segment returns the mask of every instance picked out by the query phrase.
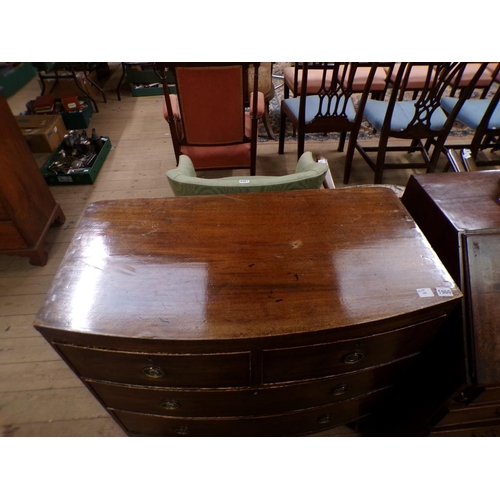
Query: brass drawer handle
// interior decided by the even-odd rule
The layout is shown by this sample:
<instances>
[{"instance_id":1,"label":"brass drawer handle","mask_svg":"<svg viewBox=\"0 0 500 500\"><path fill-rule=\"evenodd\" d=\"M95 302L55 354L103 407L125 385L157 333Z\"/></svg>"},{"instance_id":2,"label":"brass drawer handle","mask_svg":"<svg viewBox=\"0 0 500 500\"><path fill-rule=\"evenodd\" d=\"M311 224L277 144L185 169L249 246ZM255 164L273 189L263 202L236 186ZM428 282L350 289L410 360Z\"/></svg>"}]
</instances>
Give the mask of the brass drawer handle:
<instances>
[{"instance_id":1,"label":"brass drawer handle","mask_svg":"<svg viewBox=\"0 0 500 500\"><path fill-rule=\"evenodd\" d=\"M332 395L336 395L335 396L344 394L349 390L349 386L346 384L340 384L334 387L333 387L331 391Z\"/></svg>"},{"instance_id":2,"label":"brass drawer handle","mask_svg":"<svg viewBox=\"0 0 500 500\"><path fill-rule=\"evenodd\" d=\"M321 424L326 424L330 423L333 419L333 416L330 414L325 414L327 415L320 416L318 419L318 423Z\"/></svg>"},{"instance_id":3,"label":"brass drawer handle","mask_svg":"<svg viewBox=\"0 0 500 500\"><path fill-rule=\"evenodd\" d=\"M175 432L178 435L189 435L189 429L186 427L180 427L176 429Z\"/></svg>"},{"instance_id":4,"label":"brass drawer handle","mask_svg":"<svg viewBox=\"0 0 500 500\"><path fill-rule=\"evenodd\" d=\"M160 367L154 366L147 366L142 369L143 374L148 377L151 378L160 378L164 376L164 372Z\"/></svg>"},{"instance_id":5,"label":"brass drawer handle","mask_svg":"<svg viewBox=\"0 0 500 500\"><path fill-rule=\"evenodd\" d=\"M349 354L345 356L344 361L347 364L354 364L359 362L364 359L364 353L360 351L356 351L354 352Z\"/></svg>"},{"instance_id":6,"label":"brass drawer handle","mask_svg":"<svg viewBox=\"0 0 500 500\"><path fill-rule=\"evenodd\" d=\"M180 405L178 401L174 400L165 400L160 403L160 407L167 410L174 410L178 408L179 408Z\"/></svg>"}]
</instances>

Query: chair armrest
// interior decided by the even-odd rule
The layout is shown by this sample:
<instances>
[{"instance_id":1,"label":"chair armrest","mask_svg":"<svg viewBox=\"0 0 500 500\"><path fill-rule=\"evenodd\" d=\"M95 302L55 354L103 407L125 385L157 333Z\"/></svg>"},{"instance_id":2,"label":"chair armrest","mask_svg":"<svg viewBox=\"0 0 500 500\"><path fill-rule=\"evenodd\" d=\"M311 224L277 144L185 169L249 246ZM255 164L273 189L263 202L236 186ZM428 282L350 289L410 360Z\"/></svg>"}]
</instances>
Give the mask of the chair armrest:
<instances>
[{"instance_id":1,"label":"chair armrest","mask_svg":"<svg viewBox=\"0 0 500 500\"><path fill-rule=\"evenodd\" d=\"M197 177L195 169L192 160L186 155L182 154L179 158L179 163L176 169L169 171L175 175L184 175L190 177L196 178Z\"/></svg>"},{"instance_id":2,"label":"chair armrest","mask_svg":"<svg viewBox=\"0 0 500 500\"><path fill-rule=\"evenodd\" d=\"M333 178L330 170L328 166L328 168L326 172L325 177L323 181L323 187L326 189L335 189L335 186ZM318 157L317 162L320 163L325 163L328 165L328 161L323 157Z\"/></svg>"}]
</instances>

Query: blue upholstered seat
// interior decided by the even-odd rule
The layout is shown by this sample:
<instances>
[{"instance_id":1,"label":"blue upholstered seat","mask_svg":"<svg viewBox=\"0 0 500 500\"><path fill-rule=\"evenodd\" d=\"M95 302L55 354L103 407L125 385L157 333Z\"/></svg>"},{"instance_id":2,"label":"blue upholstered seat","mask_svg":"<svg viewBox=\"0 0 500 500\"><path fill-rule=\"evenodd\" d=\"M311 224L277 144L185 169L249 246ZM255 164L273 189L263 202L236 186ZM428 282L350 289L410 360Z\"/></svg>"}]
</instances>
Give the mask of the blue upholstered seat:
<instances>
[{"instance_id":1,"label":"blue upholstered seat","mask_svg":"<svg viewBox=\"0 0 500 500\"><path fill-rule=\"evenodd\" d=\"M481 121L487 109L491 102L491 99L467 99L463 105L457 116L457 120L458 120L470 128L476 129ZM491 116L487 128L490 130L500 128L500 104L498 104ZM450 113L458 101L458 98L446 97L441 100L441 105L446 112Z\"/></svg>"},{"instance_id":2,"label":"blue upholstered seat","mask_svg":"<svg viewBox=\"0 0 500 500\"><path fill-rule=\"evenodd\" d=\"M409 124L415 116L415 106L416 100L406 101L396 102L392 117L390 130L394 132L406 130ZM382 128L388 107L388 102L368 99L366 103L365 110L365 117L379 132ZM430 129L438 131L443 128L446 122L446 116L442 109L438 108L432 113Z\"/></svg>"},{"instance_id":3,"label":"blue upholstered seat","mask_svg":"<svg viewBox=\"0 0 500 500\"><path fill-rule=\"evenodd\" d=\"M356 117L356 111L352 101L349 97L346 104L344 97L338 98L338 107L337 104L337 97L333 96L329 104L328 96L325 96L322 103L321 111L324 116L329 115L339 114L343 111L344 103L345 105L345 115L350 122L354 122ZM320 97L317 95L306 96L305 124L312 123L318 113L320 101ZM286 105L298 121L299 113L300 97L295 98L286 99Z\"/></svg>"}]
</instances>

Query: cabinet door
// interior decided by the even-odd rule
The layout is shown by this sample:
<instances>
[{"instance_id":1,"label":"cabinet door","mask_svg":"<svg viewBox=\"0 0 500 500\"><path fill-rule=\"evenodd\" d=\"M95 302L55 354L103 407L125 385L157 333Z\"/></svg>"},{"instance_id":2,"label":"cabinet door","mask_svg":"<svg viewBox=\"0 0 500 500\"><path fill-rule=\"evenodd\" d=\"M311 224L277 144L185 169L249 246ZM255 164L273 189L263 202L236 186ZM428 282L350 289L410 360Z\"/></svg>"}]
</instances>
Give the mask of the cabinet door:
<instances>
[{"instance_id":1,"label":"cabinet door","mask_svg":"<svg viewBox=\"0 0 500 500\"><path fill-rule=\"evenodd\" d=\"M468 322L468 336L469 358L471 362L471 375L474 382L481 385L500 385L500 230L495 231L487 231L469 232L464 235L465 243L464 268Z\"/></svg>"}]
</instances>

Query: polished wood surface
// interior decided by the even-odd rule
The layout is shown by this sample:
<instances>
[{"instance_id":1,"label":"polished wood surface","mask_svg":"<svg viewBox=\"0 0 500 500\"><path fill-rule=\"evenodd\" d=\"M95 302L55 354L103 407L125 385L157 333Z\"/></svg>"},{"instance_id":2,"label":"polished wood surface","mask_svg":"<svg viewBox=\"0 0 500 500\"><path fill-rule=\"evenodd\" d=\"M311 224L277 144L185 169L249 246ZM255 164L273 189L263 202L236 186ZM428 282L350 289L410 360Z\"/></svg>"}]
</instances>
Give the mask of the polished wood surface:
<instances>
[{"instance_id":1,"label":"polished wood surface","mask_svg":"<svg viewBox=\"0 0 500 500\"><path fill-rule=\"evenodd\" d=\"M462 369L455 382L461 386L450 398L441 411L443 418L437 418L432 433L437 435L450 427L450 435L474 435L481 426L500 429L500 310L498 306L500 299L500 172L496 170L446 174L435 174L428 176L414 175L410 179L402 200L455 280L460 286L464 296L462 315L457 320L457 332L463 340L461 360L452 355L439 360L439 369L445 370L457 361L461 361Z\"/></svg>"},{"instance_id":2,"label":"polished wood surface","mask_svg":"<svg viewBox=\"0 0 500 500\"><path fill-rule=\"evenodd\" d=\"M390 387L406 371L462 295L392 190L381 187L347 189L101 202L89 205L34 324L129 435L297 435L340 425L370 413L390 392ZM442 287L449 292L443 296L436 292ZM429 297L418 294L427 288Z\"/></svg>"},{"instance_id":3,"label":"polished wood surface","mask_svg":"<svg viewBox=\"0 0 500 500\"><path fill-rule=\"evenodd\" d=\"M288 192L275 196L257 193L248 195L177 199L156 199L103 202L89 206L55 280L47 302L38 316L38 325L104 335L147 340L164 339L182 341L246 340L387 321L397 326L401 317L419 314L422 308L438 308L448 300L438 296L418 298L418 288L451 287L456 298L460 293L435 255L428 247L395 195L387 189L365 188L361 189L296 193Z\"/></svg>"},{"instance_id":4,"label":"polished wood surface","mask_svg":"<svg viewBox=\"0 0 500 500\"><path fill-rule=\"evenodd\" d=\"M31 264L45 266L48 256L43 244L50 225L56 222L59 226L64 223L65 217L60 207L55 200L40 172L36 162L20 130L9 106L3 94L0 89L0 250L0 254L17 255L29 257Z\"/></svg>"}]
</instances>

